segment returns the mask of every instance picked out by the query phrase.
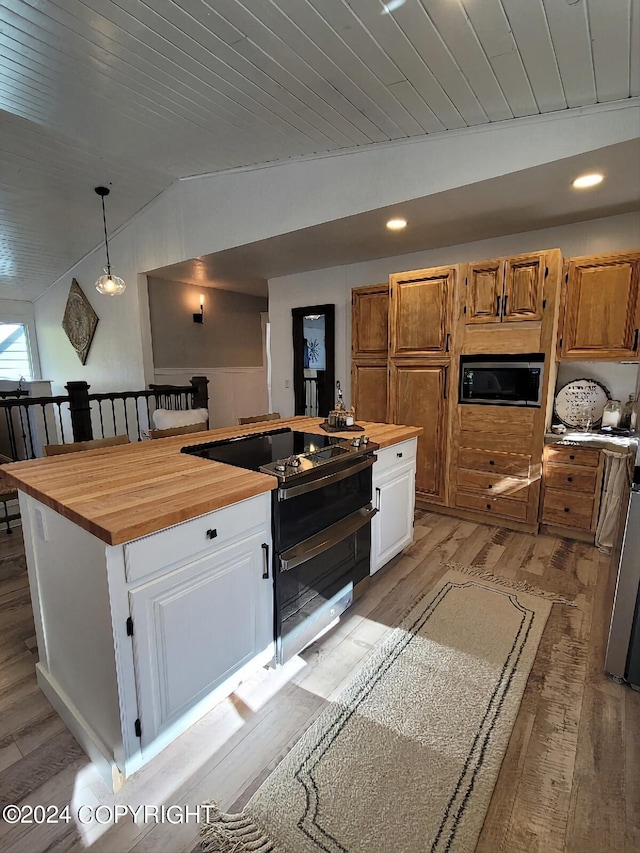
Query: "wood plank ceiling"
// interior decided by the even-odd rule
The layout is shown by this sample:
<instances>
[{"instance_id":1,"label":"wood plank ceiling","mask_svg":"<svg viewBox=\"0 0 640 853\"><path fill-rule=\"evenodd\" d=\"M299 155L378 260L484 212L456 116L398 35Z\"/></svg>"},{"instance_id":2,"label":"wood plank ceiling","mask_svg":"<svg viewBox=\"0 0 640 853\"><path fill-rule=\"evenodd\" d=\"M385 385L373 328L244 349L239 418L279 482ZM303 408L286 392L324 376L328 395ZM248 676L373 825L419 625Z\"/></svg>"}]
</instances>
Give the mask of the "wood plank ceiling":
<instances>
[{"instance_id":1,"label":"wood plank ceiling","mask_svg":"<svg viewBox=\"0 0 640 853\"><path fill-rule=\"evenodd\" d=\"M2 0L0 18L0 297L32 299L102 239L99 205L93 186L110 182L109 216L111 229L122 223L177 177L394 140L640 95L640 0L386 0L80 0Z\"/></svg>"}]
</instances>

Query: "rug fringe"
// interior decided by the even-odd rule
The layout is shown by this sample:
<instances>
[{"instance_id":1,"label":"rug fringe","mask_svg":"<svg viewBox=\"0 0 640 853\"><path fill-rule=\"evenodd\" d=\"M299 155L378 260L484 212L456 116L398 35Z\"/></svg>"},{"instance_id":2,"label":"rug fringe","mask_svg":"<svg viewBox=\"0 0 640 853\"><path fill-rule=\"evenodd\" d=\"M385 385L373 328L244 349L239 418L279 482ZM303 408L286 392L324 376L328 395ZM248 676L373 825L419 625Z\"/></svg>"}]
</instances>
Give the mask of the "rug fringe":
<instances>
[{"instance_id":1,"label":"rug fringe","mask_svg":"<svg viewBox=\"0 0 640 853\"><path fill-rule=\"evenodd\" d=\"M202 853L273 853L274 849L273 843L253 821L243 813L233 814L222 812L213 801L201 804L207 811L207 819L203 824L200 830L201 839L200 846Z\"/></svg>"},{"instance_id":2,"label":"rug fringe","mask_svg":"<svg viewBox=\"0 0 640 853\"><path fill-rule=\"evenodd\" d=\"M537 596L553 603L565 605L573 607L577 606L575 602L561 596L543 590L524 581L517 581L497 576L487 571L474 568L451 562L443 564L449 569L479 578L503 587Z\"/></svg>"}]
</instances>

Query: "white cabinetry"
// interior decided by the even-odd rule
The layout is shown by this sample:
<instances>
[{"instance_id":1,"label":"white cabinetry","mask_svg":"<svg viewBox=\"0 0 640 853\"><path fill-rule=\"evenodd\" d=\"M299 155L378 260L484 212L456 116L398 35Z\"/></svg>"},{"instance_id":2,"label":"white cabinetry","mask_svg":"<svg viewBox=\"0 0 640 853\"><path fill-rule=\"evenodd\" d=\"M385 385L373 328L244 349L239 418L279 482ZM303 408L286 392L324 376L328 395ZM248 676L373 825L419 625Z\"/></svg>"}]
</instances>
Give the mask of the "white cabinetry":
<instances>
[{"instance_id":1,"label":"white cabinetry","mask_svg":"<svg viewBox=\"0 0 640 853\"><path fill-rule=\"evenodd\" d=\"M417 439L412 439L378 451L378 458L373 468L373 504L379 511L372 521L371 574L376 572L412 542L415 499L416 454Z\"/></svg>"},{"instance_id":2,"label":"white cabinetry","mask_svg":"<svg viewBox=\"0 0 640 853\"><path fill-rule=\"evenodd\" d=\"M271 572L270 496L268 492L123 545L109 546L41 503L21 493L21 509L39 652L38 683L85 750L117 787L237 686L243 678L273 659L273 580Z\"/></svg>"}]
</instances>

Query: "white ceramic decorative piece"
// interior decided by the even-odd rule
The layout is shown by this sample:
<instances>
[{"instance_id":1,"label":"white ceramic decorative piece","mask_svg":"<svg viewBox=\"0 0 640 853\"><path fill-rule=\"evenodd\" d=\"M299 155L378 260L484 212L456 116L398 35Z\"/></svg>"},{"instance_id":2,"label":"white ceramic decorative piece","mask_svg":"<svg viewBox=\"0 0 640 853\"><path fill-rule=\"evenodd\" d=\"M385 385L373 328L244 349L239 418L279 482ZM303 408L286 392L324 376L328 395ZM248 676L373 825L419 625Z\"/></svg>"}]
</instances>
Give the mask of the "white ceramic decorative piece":
<instances>
[{"instance_id":1,"label":"white ceramic decorative piece","mask_svg":"<svg viewBox=\"0 0 640 853\"><path fill-rule=\"evenodd\" d=\"M584 428L585 418L585 413L590 413L591 425L595 426L600 423L605 405L610 398L610 394L607 388L595 380L586 378L571 381L562 387L557 393L555 399L555 413L558 419L568 427L579 428Z\"/></svg>"}]
</instances>

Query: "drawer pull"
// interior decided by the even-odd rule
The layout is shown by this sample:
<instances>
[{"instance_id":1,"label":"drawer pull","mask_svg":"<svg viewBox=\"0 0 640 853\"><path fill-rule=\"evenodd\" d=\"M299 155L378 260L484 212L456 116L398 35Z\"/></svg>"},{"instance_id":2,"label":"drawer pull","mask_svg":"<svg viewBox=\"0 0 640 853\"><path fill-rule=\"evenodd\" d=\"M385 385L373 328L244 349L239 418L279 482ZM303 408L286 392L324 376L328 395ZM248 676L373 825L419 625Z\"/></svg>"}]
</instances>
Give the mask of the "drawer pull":
<instances>
[{"instance_id":1,"label":"drawer pull","mask_svg":"<svg viewBox=\"0 0 640 853\"><path fill-rule=\"evenodd\" d=\"M572 476L568 476L567 478L567 482L571 483L572 481L573 483L573 478Z\"/></svg>"},{"instance_id":2,"label":"drawer pull","mask_svg":"<svg viewBox=\"0 0 640 853\"><path fill-rule=\"evenodd\" d=\"M570 460L575 460L575 456L574 454L570 454L569 457Z\"/></svg>"},{"instance_id":3,"label":"drawer pull","mask_svg":"<svg viewBox=\"0 0 640 853\"><path fill-rule=\"evenodd\" d=\"M486 503L486 508L489 510L493 509L492 508L492 506L489 502L487 505Z\"/></svg>"},{"instance_id":4,"label":"drawer pull","mask_svg":"<svg viewBox=\"0 0 640 853\"><path fill-rule=\"evenodd\" d=\"M269 545L266 543L262 543L261 547L263 550L263 568L262 579L269 579Z\"/></svg>"},{"instance_id":5,"label":"drawer pull","mask_svg":"<svg viewBox=\"0 0 640 853\"><path fill-rule=\"evenodd\" d=\"M398 457L396 458L402 458L403 456L403 452L397 452L396 456Z\"/></svg>"},{"instance_id":6,"label":"drawer pull","mask_svg":"<svg viewBox=\"0 0 640 853\"><path fill-rule=\"evenodd\" d=\"M494 460L489 460L489 465L495 465L495 464Z\"/></svg>"},{"instance_id":7,"label":"drawer pull","mask_svg":"<svg viewBox=\"0 0 640 853\"><path fill-rule=\"evenodd\" d=\"M492 483L491 485L490 483L487 487L488 489L492 489L493 487Z\"/></svg>"},{"instance_id":8,"label":"drawer pull","mask_svg":"<svg viewBox=\"0 0 640 853\"><path fill-rule=\"evenodd\" d=\"M567 507L565 507L564 510L565 513L569 513L570 511L571 510Z\"/></svg>"},{"instance_id":9,"label":"drawer pull","mask_svg":"<svg viewBox=\"0 0 640 853\"><path fill-rule=\"evenodd\" d=\"M206 532L206 538L211 540L216 538L218 534L217 533L217 529L208 529Z\"/></svg>"}]
</instances>

